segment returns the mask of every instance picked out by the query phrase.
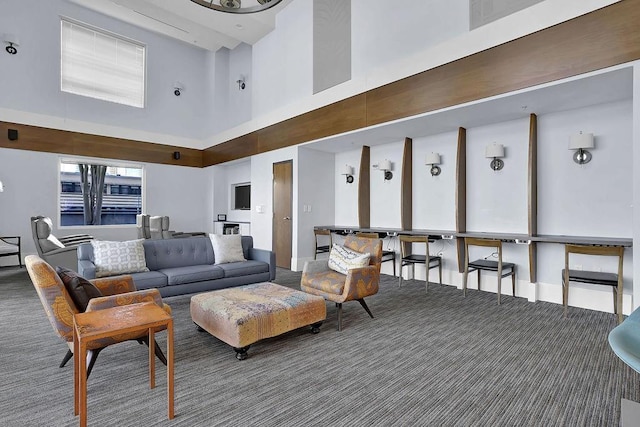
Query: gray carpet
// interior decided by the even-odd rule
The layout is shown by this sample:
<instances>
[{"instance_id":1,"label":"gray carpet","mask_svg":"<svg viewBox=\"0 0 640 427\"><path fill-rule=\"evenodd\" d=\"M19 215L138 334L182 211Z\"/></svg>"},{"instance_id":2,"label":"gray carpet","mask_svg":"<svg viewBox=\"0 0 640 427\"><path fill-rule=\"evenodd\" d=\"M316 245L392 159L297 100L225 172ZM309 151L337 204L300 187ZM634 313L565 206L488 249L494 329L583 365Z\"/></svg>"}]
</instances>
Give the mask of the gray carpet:
<instances>
[{"instance_id":1,"label":"gray carpet","mask_svg":"<svg viewBox=\"0 0 640 427\"><path fill-rule=\"evenodd\" d=\"M376 318L371 320L357 302L344 304L344 331L336 331L336 308L328 303L328 317L317 336L301 329L252 345L247 361L237 361L231 348L206 333L197 332L189 316L189 296L166 298L174 312L176 345L176 418L170 422L166 417L166 367L157 363L157 388L148 389L147 348L132 341L104 349L88 382L88 425L99 426L389 426L619 426L621 397L639 401L640 377L616 358L607 344L607 334L615 325L614 315L572 308L568 319L562 319L562 307L551 303L530 303L521 298L504 297L502 305L497 307L495 294L471 291L465 299L455 287L432 285L426 295L423 282L409 281L398 289L395 277L383 276L380 292L367 300ZM0 421L3 426L74 426L79 422L73 415L73 367L57 368L67 348L54 334L25 270L5 268L0 269L1 369ZM300 274L278 269L276 282L296 288ZM158 343L165 349L165 333L158 334Z\"/></svg>"}]
</instances>

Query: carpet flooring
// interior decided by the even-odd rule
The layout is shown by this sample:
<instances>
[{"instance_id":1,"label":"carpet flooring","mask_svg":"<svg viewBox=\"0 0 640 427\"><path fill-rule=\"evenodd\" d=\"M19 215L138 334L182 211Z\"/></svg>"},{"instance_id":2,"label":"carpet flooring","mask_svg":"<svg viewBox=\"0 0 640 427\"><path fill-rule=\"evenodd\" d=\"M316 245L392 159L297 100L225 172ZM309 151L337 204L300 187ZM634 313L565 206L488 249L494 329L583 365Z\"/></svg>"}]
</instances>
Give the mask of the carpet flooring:
<instances>
[{"instance_id":1,"label":"carpet flooring","mask_svg":"<svg viewBox=\"0 0 640 427\"><path fill-rule=\"evenodd\" d=\"M616 324L612 314L572 308L567 319L562 318L562 306L543 302L533 303L507 295L498 307L495 294L470 290L465 299L455 287L431 285L425 294L424 282L406 281L400 289L394 277L382 276L380 293L366 300L376 319L371 319L356 301L344 305L343 332L337 332L336 307L328 303L327 319L316 336L304 328L251 345L247 361L237 361L231 348L208 334L197 331L189 316L190 295L164 299L172 308L175 321L175 419L167 420L166 368L157 362L156 389L149 389L146 347L130 341L103 350L88 381L88 418L90 426L534 426L619 426L621 397L639 402L640 376L617 359L607 344L607 334ZM0 270L0 377L0 424L4 426L74 426L79 422L73 415L73 365L57 368L67 347L53 332L25 269L4 268ZM300 273L278 269L276 282L298 288ZM159 345L166 349L165 332L157 335Z\"/></svg>"}]
</instances>

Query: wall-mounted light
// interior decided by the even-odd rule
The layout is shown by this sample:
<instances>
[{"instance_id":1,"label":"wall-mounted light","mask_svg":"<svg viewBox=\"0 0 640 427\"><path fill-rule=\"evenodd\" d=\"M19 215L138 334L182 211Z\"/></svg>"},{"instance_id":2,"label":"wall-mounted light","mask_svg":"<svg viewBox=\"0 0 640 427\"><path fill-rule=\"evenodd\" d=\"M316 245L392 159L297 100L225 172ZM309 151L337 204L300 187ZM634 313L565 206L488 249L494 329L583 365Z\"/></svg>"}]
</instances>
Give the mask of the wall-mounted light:
<instances>
[{"instance_id":1,"label":"wall-mounted light","mask_svg":"<svg viewBox=\"0 0 640 427\"><path fill-rule=\"evenodd\" d=\"M3 40L7 45L5 49L9 54L15 55L17 52L17 48L15 47L19 45L19 43L18 38L13 34L11 34L7 33L3 35Z\"/></svg>"},{"instance_id":2,"label":"wall-mounted light","mask_svg":"<svg viewBox=\"0 0 640 427\"><path fill-rule=\"evenodd\" d=\"M353 171L353 167L349 165L345 165L342 174L346 176L346 182L349 183L349 184L354 182Z\"/></svg>"},{"instance_id":3,"label":"wall-mounted light","mask_svg":"<svg viewBox=\"0 0 640 427\"><path fill-rule=\"evenodd\" d=\"M179 81L175 81L173 87L174 85L174 95L176 96L180 96L182 91L184 90L184 84Z\"/></svg>"},{"instance_id":4,"label":"wall-mounted light","mask_svg":"<svg viewBox=\"0 0 640 427\"><path fill-rule=\"evenodd\" d=\"M580 132L579 134L575 134L570 137L569 146L567 147L571 150L577 150L573 156L573 161L581 165L587 163L591 160L592 156L590 152L585 149L593 149L595 145L594 144L594 135L591 133L584 133Z\"/></svg>"},{"instance_id":5,"label":"wall-mounted light","mask_svg":"<svg viewBox=\"0 0 640 427\"><path fill-rule=\"evenodd\" d=\"M238 85L238 89L240 90L244 90L246 87L246 80L245 76L241 75L240 75L238 80L236 82Z\"/></svg>"},{"instance_id":6,"label":"wall-mounted light","mask_svg":"<svg viewBox=\"0 0 640 427\"><path fill-rule=\"evenodd\" d=\"M2 181L0 181L0 192L3 192L4 191L4 187Z\"/></svg>"},{"instance_id":7,"label":"wall-mounted light","mask_svg":"<svg viewBox=\"0 0 640 427\"><path fill-rule=\"evenodd\" d=\"M492 158L492 161L490 162L490 166L494 171L498 171L502 169L505 163L500 159L505 156L504 151L504 146L501 144L494 143L487 146L485 150L485 158Z\"/></svg>"},{"instance_id":8,"label":"wall-mounted light","mask_svg":"<svg viewBox=\"0 0 640 427\"><path fill-rule=\"evenodd\" d=\"M439 166L438 166L441 162L439 153L432 152L428 154L427 154L425 158L425 165L431 165L431 167L430 172L432 176L438 176L441 172L441 170Z\"/></svg>"},{"instance_id":9,"label":"wall-mounted light","mask_svg":"<svg viewBox=\"0 0 640 427\"><path fill-rule=\"evenodd\" d=\"M378 169L384 172L384 180L391 180L393 176L392 171L391 173L392 166L391 162L386 159L378 163Z\"/></svg>"}]
</instances>

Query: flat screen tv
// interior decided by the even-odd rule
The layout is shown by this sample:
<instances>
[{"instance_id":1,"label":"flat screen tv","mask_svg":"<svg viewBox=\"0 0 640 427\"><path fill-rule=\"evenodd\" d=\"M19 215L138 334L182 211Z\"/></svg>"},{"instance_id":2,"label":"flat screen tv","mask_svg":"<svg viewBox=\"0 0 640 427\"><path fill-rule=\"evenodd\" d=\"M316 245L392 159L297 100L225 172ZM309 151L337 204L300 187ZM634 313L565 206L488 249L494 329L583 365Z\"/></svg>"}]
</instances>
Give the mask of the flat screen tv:
<instances>
[{"instance_id":1,"label":"flat screen tv","mask_svg":"<svg viewBox=\"0 0 640 427\"><path fill-rule=\"evenodd\" d=\"M242 184L240 185L236 185L234 189L235 194L235 198L234 209L239 210L251 210L250 204L251 186L250 184Z\"/></svg>"}]
</instances>

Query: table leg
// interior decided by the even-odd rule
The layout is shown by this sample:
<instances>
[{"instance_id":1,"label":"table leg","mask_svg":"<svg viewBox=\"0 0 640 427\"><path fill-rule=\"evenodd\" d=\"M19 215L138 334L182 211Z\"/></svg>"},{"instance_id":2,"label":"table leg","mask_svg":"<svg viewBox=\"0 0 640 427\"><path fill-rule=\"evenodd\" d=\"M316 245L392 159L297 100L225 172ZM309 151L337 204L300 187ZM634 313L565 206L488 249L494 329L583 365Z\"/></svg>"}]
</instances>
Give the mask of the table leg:
<instances>
[{"instance_id":1,"label":"table leg","mask_svg":"<svg viewBox=\"0 0 640 427\"><path fill-rule=\"evenodd\" d=\"M173 319L169 319L167 326L167 373L168 395L168 418L173 420L174 416L174 340Z\"/></svg>"},{"instance_id":2,"label":"table leg","mask_svg":"<svg viewBox=\"0 0 640 427\"><path fill-rule=\"evenodd\" d=\"M86 362L87 352L86 343L79 339L79 352L78 356L79 360L78 366L79 372L79 403L80 427L86 427L87 423L87 369Z\"/></svg>"},{"instance_id":3,"label":"table leg","mask_svg":"<svg viewBox=\"0 0 640 427\"><path fill-rule=\"evenodd\" d=\"M73 350L74 382L74 416L77 416L79 413L79 368L78 364L79 360L79 351L78 338L75 324L74 320L73 337Z\"/></svg>"},{"instance_id":4,"label":"table leg","mask_svg":"<svg viewBox=\"0 0 640 427\"><path fill-rule=\"evenodd\" d=\"M155 388L155 340L153 328L149 328L148 333L149 361L149 365L150 387L151 389Z\"/></svg>"}]
</instances>

